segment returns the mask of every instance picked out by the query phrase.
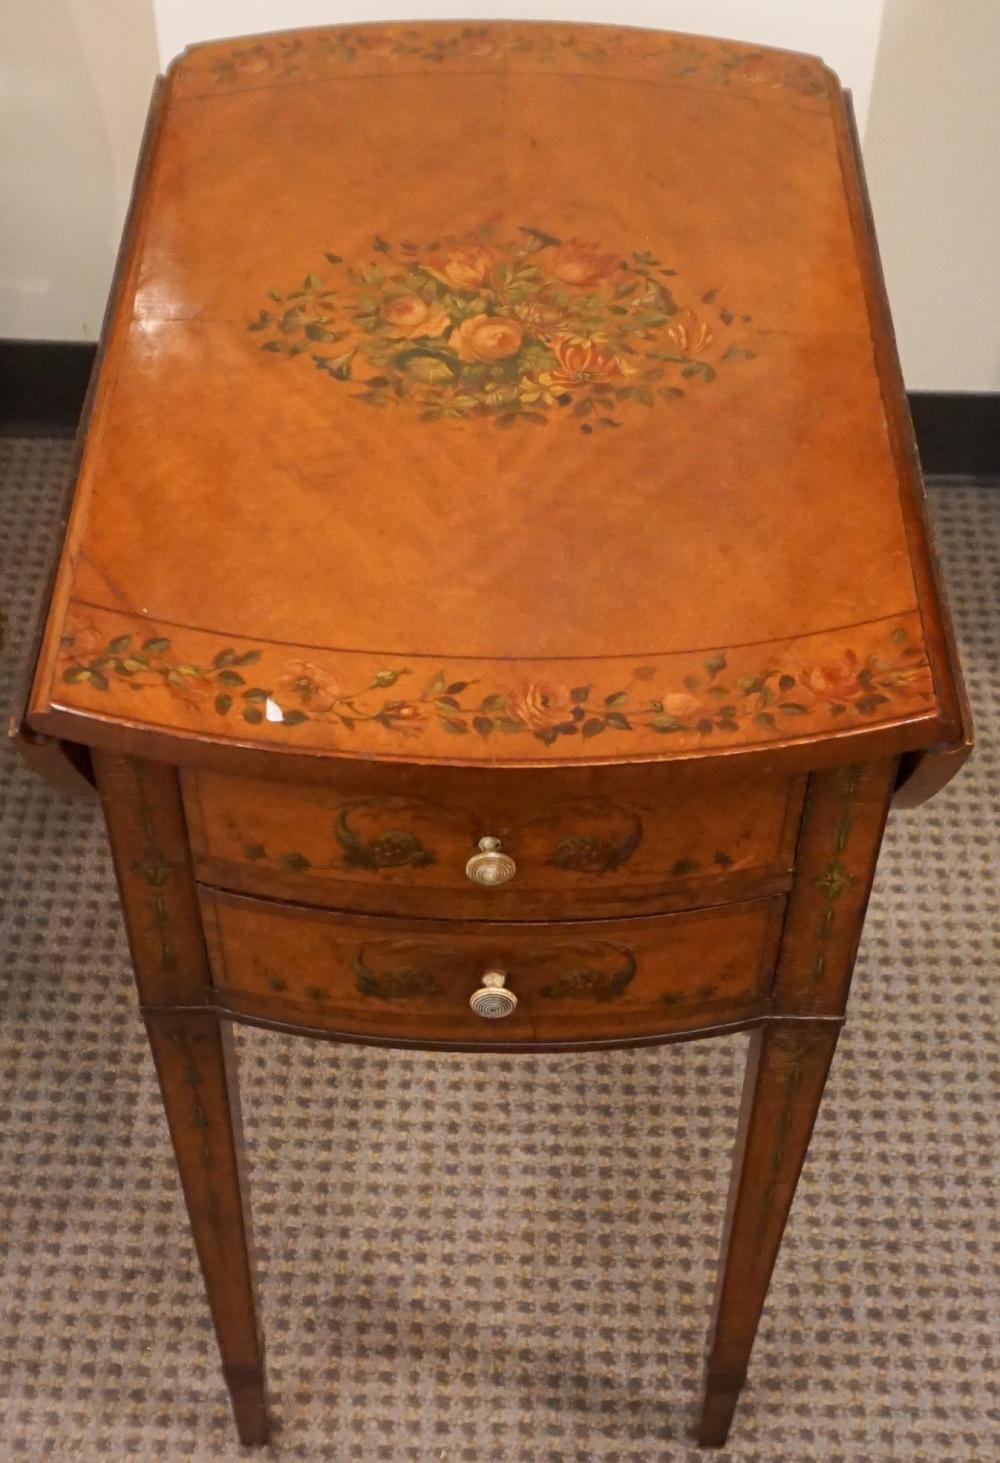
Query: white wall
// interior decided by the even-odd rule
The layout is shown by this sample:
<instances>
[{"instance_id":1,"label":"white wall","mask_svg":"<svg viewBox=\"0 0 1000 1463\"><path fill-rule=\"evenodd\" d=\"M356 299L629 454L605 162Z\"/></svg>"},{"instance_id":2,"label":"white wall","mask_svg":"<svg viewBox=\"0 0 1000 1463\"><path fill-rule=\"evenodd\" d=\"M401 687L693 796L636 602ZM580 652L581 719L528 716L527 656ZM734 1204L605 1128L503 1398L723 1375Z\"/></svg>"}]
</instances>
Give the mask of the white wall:
<instances>
[{"instance_id":1,"label":"white wall","mask_svg":"<svg viewBox=\"0 0 1000 1463\"><path fill-rule=\"evenodd\" d=\"M127 203L147 106L158 63L152 10L141 0L0 0L0 337L93 340L97 338Z\"/></svg>"},{"instance_id":2,"label":"white wall","mask_svg":"<svg viewBox=\"0 0 1000 1463\"><path fill-rule=\"evenodd\" d=\"M536 19L589 21L677 30L773 45L821 55L854 90L859 118L863 120L868 106L883 0L614 0L470 0L390 0L373 4L358 0L196 0L153 0L162 61L164 65L192 41L298 26L393 19Z\"/></svg>"},{"instance_id":3,"label":"white wall","mask_svg":"<svg viewBox=\"0 0 1000 1463\"><path fill-rule=\"evenodd\" d=\"M907 387L919 391L1000 391L1000 3L996 0L960 0L955 5L936 0L887 0L864 153L874 212Z\"/></svg>"}]
</instances>

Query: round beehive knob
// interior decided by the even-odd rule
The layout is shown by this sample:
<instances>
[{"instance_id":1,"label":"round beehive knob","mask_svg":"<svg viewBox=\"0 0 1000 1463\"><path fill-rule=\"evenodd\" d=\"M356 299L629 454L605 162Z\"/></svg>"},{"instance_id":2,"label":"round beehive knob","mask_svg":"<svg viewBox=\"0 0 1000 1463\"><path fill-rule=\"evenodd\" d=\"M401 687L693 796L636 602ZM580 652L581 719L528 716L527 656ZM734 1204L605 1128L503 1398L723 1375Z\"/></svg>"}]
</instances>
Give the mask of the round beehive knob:
<instances>
[{"instance_id":1,"label":"round beehive knob","mask_svg":"<svg viewBox=\"0 0 1000 1463\"><path fill-rule=\"evenodd\" d=\"M466 874L470 880L483 886L490 887L502 885L512 880L516 873L516 863L508 854L501 852L501 841L493 836L485 836L478 841L479 852L470 857L466 864Z\"/></svg>"},{"instance_id":2,"label":"round beehive knob","mask_svg":"<svg viewBox=\"0 0 1000 1463\"><path fill-rule=\"evenodd\" d=\"M477 1015L489 1019L498 1019L511 1015L516 1008L518 1001L516 995L505 987L506 976L503 972L489 971L483 977L483 985L470 996L470 1006Z\"/></svg>"}]
</instances>

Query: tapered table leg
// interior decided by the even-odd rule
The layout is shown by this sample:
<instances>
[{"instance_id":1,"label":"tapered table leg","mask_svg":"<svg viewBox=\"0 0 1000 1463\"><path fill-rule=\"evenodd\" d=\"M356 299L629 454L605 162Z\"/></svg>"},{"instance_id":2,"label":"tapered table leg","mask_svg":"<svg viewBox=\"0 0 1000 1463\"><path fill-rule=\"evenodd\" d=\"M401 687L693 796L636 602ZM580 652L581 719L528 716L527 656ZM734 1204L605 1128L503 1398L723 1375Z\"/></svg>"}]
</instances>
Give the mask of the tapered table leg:
<instances>
[{"instance_id":1,"label":"tapered table leg","mask_svg":"<svg viewBox=\"0 0 1000 1463\"><path fill-rule=\"evenodd\" d=\"M768 1287L839 1033L840 1021L834 1019L803 1021L765 1027L753 1034L748 1060L709 1343L704 1398L697 1439L705 1446L722 1446L726 1440L742 1386Z\"/></svg>"},{"instance_id":2,"label":"tapered table leg","mask_svg":"<svg viewBox=\"0 0 1000 1463\"><path fill-rule=\"evenodd\" d=\"M243 1140L235 1057L229 1022L220 1022L214 1007L177 772L170 766L96 751L94 764L112 845L139 994L217 1338L240 1437L245 1444L265 1443L268 1427L263 1345L255 1287L248 1197L243 1172Z\"/></svg>"},{"instance_id":3,"label":"tapered table leg","mask_svg":"<svg viewBox=\"0 0 1000 1463\"><path fill-rule=\"evenodd\" d=\"M212 1013L146 1012L146 1022L179 1171L240 1439L248 1445L267 1442L268 1426L263 1344L254 1279L250 1225L243 1173L242 1132L235 1058L229 1024L218 1021Z\"/></svg>"}]
</instances>

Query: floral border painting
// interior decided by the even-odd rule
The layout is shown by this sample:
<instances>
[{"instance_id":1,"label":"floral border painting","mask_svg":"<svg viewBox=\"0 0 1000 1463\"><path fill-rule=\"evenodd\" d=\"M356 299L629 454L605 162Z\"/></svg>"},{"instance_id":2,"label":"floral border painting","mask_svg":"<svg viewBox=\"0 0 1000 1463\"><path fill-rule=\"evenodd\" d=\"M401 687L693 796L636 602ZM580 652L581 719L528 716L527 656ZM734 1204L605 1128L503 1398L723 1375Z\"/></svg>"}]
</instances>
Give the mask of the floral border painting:
<instances>
[{"instance_id":1,"label":"floral border painting","mask_svg":"<svg viewBox=\"0 0 1000 1463\"><path fill-rule=\"evenodd\" d=\"M731 91L753 96L787 97L799 106L826 105L829 84L821 61L793 52L693 35L600 25L439 22L411 24L387 23L323 27L198 46L184 60L178 77L183 91L210 95L221 90L253 89L274 84L338 78L346 74L390 74L394 71L511 70L634 76L661 83Z\"/></svg>"},{"instance_id":2,"label":"floral border painting","mask_svg":"<svg viewBox=\"0 0 1000 1463\"><path fill-rule=\"evenodd\" d=\"M633 409L658 407L716 381L719 373L756 356L741 338L751 318L726 307L715 288L679 299L678 272L648 250L622 252L522 224L516 238L500 239L487 227L474 235L394 242L375 234L367 261L351 263L329 250L323 274L310 272L292 288L272 288L247 329L261 336L260 350L286 360L303 356L335 382L352 383L352 399L373 408L410 407L425 421L488 419L501 429L520 423L543 425L561 413L585 434L619 427Z\"/></svg>"},{"instance_id":3,"label":"floral border painting","mask_svg":"<svg viewBox=\"0 0 1000 1463\"><path fill-rule=\"evenodd\" d=\"M386 753L478 758L489 743L493 755L515 760L558 746L568 755L601 755L623 738L628 749L664 753L820 734L925 714L934 708L930 667L920 641L898 620L852 630L855 646L832 647L830 634L777 646L669 656L662 663L576 662L576 679L560 678L549 669L490 663L442 668L419 658L383 660L356 651L313 655L273 644L264 649L216 641L209 632L187 632L177 641L103 611L75 612L62 639L59 680L73 704L233 739L242 735L360 754L373 747Z\"/></svg>"}]
</instances>

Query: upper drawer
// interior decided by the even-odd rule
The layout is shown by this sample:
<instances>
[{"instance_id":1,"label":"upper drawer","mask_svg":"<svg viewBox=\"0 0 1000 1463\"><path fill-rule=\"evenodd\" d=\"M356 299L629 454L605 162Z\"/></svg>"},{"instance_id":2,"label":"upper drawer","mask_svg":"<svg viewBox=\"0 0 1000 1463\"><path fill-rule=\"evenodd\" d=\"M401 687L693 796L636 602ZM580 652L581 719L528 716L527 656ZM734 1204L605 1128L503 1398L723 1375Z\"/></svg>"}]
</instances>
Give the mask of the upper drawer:
<instances>
[{"instance_id":1,"label":"upper drawer","mask_svg":"<svg viewBox=\"0 0 1000 1463\"><path fill-rule=\"evenodd\" d=\"M310 785L186 770L182 777L197 877L204 883L338 909L474 919L580 918L615 913L665 912L779 891L788 885L805 778L717 771L693 773L651 765L533 773L365 767L334 784ZM486 887L470 880L465 866L483 837L496 837L517 866L508 883Z\"/></svg>"}]
</instances>

